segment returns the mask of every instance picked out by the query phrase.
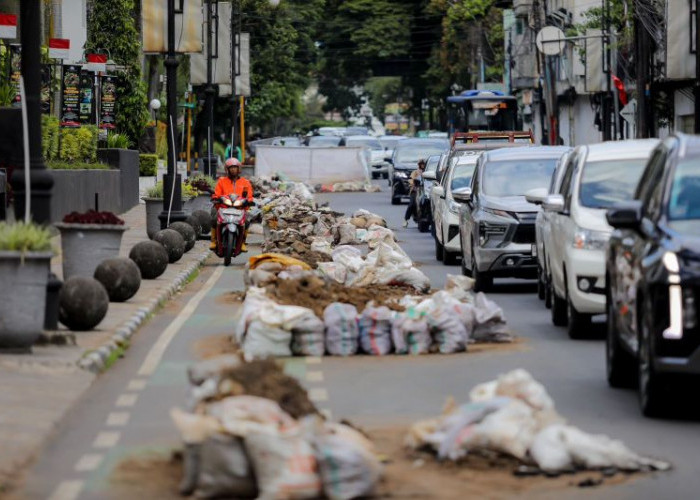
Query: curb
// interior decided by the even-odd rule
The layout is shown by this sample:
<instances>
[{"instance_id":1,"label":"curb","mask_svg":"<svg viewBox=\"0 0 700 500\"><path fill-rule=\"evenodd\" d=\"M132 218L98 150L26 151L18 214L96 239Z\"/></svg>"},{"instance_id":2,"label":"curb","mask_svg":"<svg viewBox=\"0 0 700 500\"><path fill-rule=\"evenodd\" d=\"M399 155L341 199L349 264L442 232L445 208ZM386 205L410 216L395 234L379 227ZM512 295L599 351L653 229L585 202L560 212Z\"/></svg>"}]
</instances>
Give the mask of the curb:
<instances>
[{"instance_id":1,"label":"curb","mask_svg":"<svg viewBox=\"0 0 700 500\"><path fill-rule=\"evenodd\" d=\"M175 278L169 285L160 291L158 295L149 301L148 305L140 308L127 320L118 327L107 343L83 356L77 364L80 368L93 373L100 373L105 367L107 361L112 354L126 344L135 332L158 307L182 289L183 285L196 270L200 268L212 252L208 249L202 253L183 270Z\"/></svg>"}]
</instances>

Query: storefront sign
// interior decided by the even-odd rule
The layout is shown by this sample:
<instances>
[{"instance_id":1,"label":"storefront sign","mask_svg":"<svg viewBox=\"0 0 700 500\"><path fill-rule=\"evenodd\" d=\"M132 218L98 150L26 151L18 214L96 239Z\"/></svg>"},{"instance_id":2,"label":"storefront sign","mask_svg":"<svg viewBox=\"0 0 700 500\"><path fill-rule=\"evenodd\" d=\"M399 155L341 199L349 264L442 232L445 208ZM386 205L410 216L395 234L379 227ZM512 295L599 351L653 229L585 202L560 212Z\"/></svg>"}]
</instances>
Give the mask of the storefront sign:
<instances>
[{"instance_id":1,"label":"storefront sign","mask_svg":"<svg viewBox=\"0 0 700 500\"><path fill-rule=\"evenodd\" d=\"M81 67L77 65L64 65L62 79L62 104L60 125L63 127L80 127L80 81Z\"/></svg>"},{"instance_id":2,"label":"storefront sign","mask_svg":"<svg viewBox=\"0 0 700 500\"><path fill-rule=\"evenodd\" d=\"M94 75L90 72L86 71L82 71L80 77L80 124L95 124L95 119L93 110L95 105L94 90Z\"/></svg>"},{"instance_id":3,"label":"storefront sign","mask_svg":"<svg viewBox=\"0 0 700 500\"><path fill-rule=\"evenodd\" d=\"M102 76L101 79L100 106L100 111L99 128L108 129L112 129L116 128L115 110L117 77L111 76Z\"/></svg>"}]
</instances>

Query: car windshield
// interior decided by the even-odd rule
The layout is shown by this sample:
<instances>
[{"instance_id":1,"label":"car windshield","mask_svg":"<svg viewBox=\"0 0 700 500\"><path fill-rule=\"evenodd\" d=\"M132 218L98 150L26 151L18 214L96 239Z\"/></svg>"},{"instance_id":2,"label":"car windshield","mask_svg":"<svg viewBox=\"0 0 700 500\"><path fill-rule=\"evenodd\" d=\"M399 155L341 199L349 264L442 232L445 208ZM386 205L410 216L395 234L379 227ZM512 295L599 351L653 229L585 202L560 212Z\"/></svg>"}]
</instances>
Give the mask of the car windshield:
<instances>
[{"instance_id":1,"label":"car windshield","mask_svg":"<svg viewBox=\"0 0 700 500\"><path fill-rule=\"evenodd\" d=\"M454 166L454 170L450 186L451 190L453 191L457 189L468 187L470 186L476 163L472 162L467 164L460 164L455 167Z\"/></svg>"},{"instance_id":2,"label":"car windshield","mask_svg":"<svg viewBox=\"0 0 700 500\"><path fill-rule=\"evenodd\" d=\"M481 154L481 151L465 150L467 151L458 151L453 153L450 158L450 165L454 165L475 162L477 157Z\"/></svg>"},{"instance_id":3,"label":"car windshield","mask_svg":"<svg viewBox=\"0 0 700 500\"><path fill-rule=\"evenodd\" d=\"M426 158L433 155L439 155L446 149L446 145L441 143L426 143L424 144L403 145L401 144L397 147L396 160L399 163L413 163L417 164L418 160Z\"/></svg>"},{"instance_id":4,"label":"car windshield","mask_svg":"<svg viewBox=\"0 0 700 500\"><path fill-rule=\"evenodd\" d=\"M373 138L359 139L348 139L346 143L347 146L366 146L373 150L384 150L380 143L377 139Z\"/></svg>"},{"instance_id":5,"label":"car windshield","mask_svg":"<svg viewBox=\"0 0 700 500\"><path fill-rule=\"evenodd\" d=\"M700 164L698 157L686 160L678 165L675 170L669 203L669 219L674 220L685 220L700 219Z\"/></svg>"},{"instance_id":6,"label":"car windshield","mask_svg":"<svg viewBox=\"0 0 700 500\"><path fill-rule=\"evenodd\" d=\"M340 137L326 136L314 136L309 139L309 147L333 147L338 146L341 139Z\"/></svg>"},{"instance_id":7,"label":"car windshield","mask_svg":"<svg viewBox=\"0 0 700 500\"><path fill-rule=\"evenodd\" d=\"M636 188L646 163L646 158L636 158L638 159L594 161L586 163L582 173L579 190L579 200L582 206L593 208L609 208L618 202L632 199Z\"/></svg>"},{"instance_id":8,"label":"car windshield","mask_svg":"<svg viewBox=\"0 0 700 500\"><path fill-rule=\"evenodd\" d=\"M437 165L438 167L440 157L438 156L432 156L427 160L425 172L435 172L437 169Z\"/></svg>"},{"instance_id":9,"label":"car windshield","mask_svg":"<svg viewBox=\"0 0 700 500\"><path fill-rule=\"evenodd\" d=\"M396 145L403 139L398 137L394 138L389 137L387 138L383 138L379 139L380 143L385 147L389 149L395 149Z\"/></svg>"},{"instance_id":10,"label":"car windshield","mask_svg":"<svg viewBox=\"0 0 700 500\"><path fill-rule=\"evenodd\" d=\"M523 196L531 189L544 188L548 186L557 161L556 157L551 159L534 159L503 161L492 161L485 164L482 189L485 194L496 197Z\"/></svg>"}]
</instances>

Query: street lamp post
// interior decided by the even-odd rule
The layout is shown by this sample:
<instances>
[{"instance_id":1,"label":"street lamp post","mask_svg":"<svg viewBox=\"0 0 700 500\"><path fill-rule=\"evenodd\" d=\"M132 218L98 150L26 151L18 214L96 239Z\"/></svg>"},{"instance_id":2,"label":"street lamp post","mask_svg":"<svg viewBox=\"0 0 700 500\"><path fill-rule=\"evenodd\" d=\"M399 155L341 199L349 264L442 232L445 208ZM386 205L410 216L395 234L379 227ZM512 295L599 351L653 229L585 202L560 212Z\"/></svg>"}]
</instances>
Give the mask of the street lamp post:
<instances>
[{"instance_id":1,"label":"street lamp post","mask_svg":"<svg viewBox=\"0 0 700 500\"><path fill-rule=\"evenodd\" d=\"M212 84L213 76L213 56L212 49L214 30L212 9L214 5L213 0L206 1L207 15L207 83L205 89L207 116L207 161L204 163L207 167L204 173L216 178L216 166L212 164L214 133L214 103L217 93L217 88ZM216 19L218 24L218 13Z\"/></svg>"},{"instance_id":2,"label":"street lamp post","mask_svg":"<svg viewBox=\"0 0 700 500\"><path fill-rule=\"evenodd\" d=\"M168 52L165 60L167 84L166 88L167 102L167 139L168 143L167 174L163 176L164 191L163 210L158 216L161 223L161 228L166 228L172 222L185 220L186 216L182 210L181 179L176 170L176 143L175 139L177 132L177 68L179 63L175 51L175 0L168 0L167 6L168 46Z\"/></svg>"},{"instance_id":3,"label":"street lamp post","mask_svg":"<svg viewBox=\"0 0 700 500\"><path fill-rule=\"evenodd\" d=\"M41 145L41 122L40 99L41 74L40 61L41 17L41 0L24 0L20 2L21 42L22 48L21 59L22 73L25 86L24 105L27 111L29 154L31 178L30 186L25 186L24 169L16 169L13 173L11 181L15 194L15 215L18 220L24 218L25 200L29 187L31 199L31 217L35 222L46 224L51 223L51 192L53 185L53 177L46 167L43 159Z\"/></svg>"}]
</instances>

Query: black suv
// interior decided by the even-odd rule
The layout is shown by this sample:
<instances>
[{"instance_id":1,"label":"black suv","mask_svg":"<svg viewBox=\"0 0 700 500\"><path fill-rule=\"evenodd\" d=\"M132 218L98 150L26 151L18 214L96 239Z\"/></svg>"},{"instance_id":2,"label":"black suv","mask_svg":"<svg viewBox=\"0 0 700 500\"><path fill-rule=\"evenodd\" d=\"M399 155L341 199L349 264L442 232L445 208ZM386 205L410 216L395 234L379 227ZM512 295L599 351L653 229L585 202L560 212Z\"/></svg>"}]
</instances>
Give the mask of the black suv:
<instances>
[{"instance_id":1,"label":"black suv","mask_svg":"<svg viewBox=\"0 0 700 500\"><path fill-rule=\"evenodd\" d=\"M608 211L607 218L614 231L610 239L606 262L607 304L607 331L606 354L608 383L614 387L633 386L638 380L640 409L647 416L658 416L666 411L669 390L679 387L679 382L699 383L692 376L700 375L700 327L698 315L698 301L700 297L700 138L678 134L665 139L652 153L632 201L617 205ZM696 390L687 394L698 394Z\"/></svg>"}]
</instances>

